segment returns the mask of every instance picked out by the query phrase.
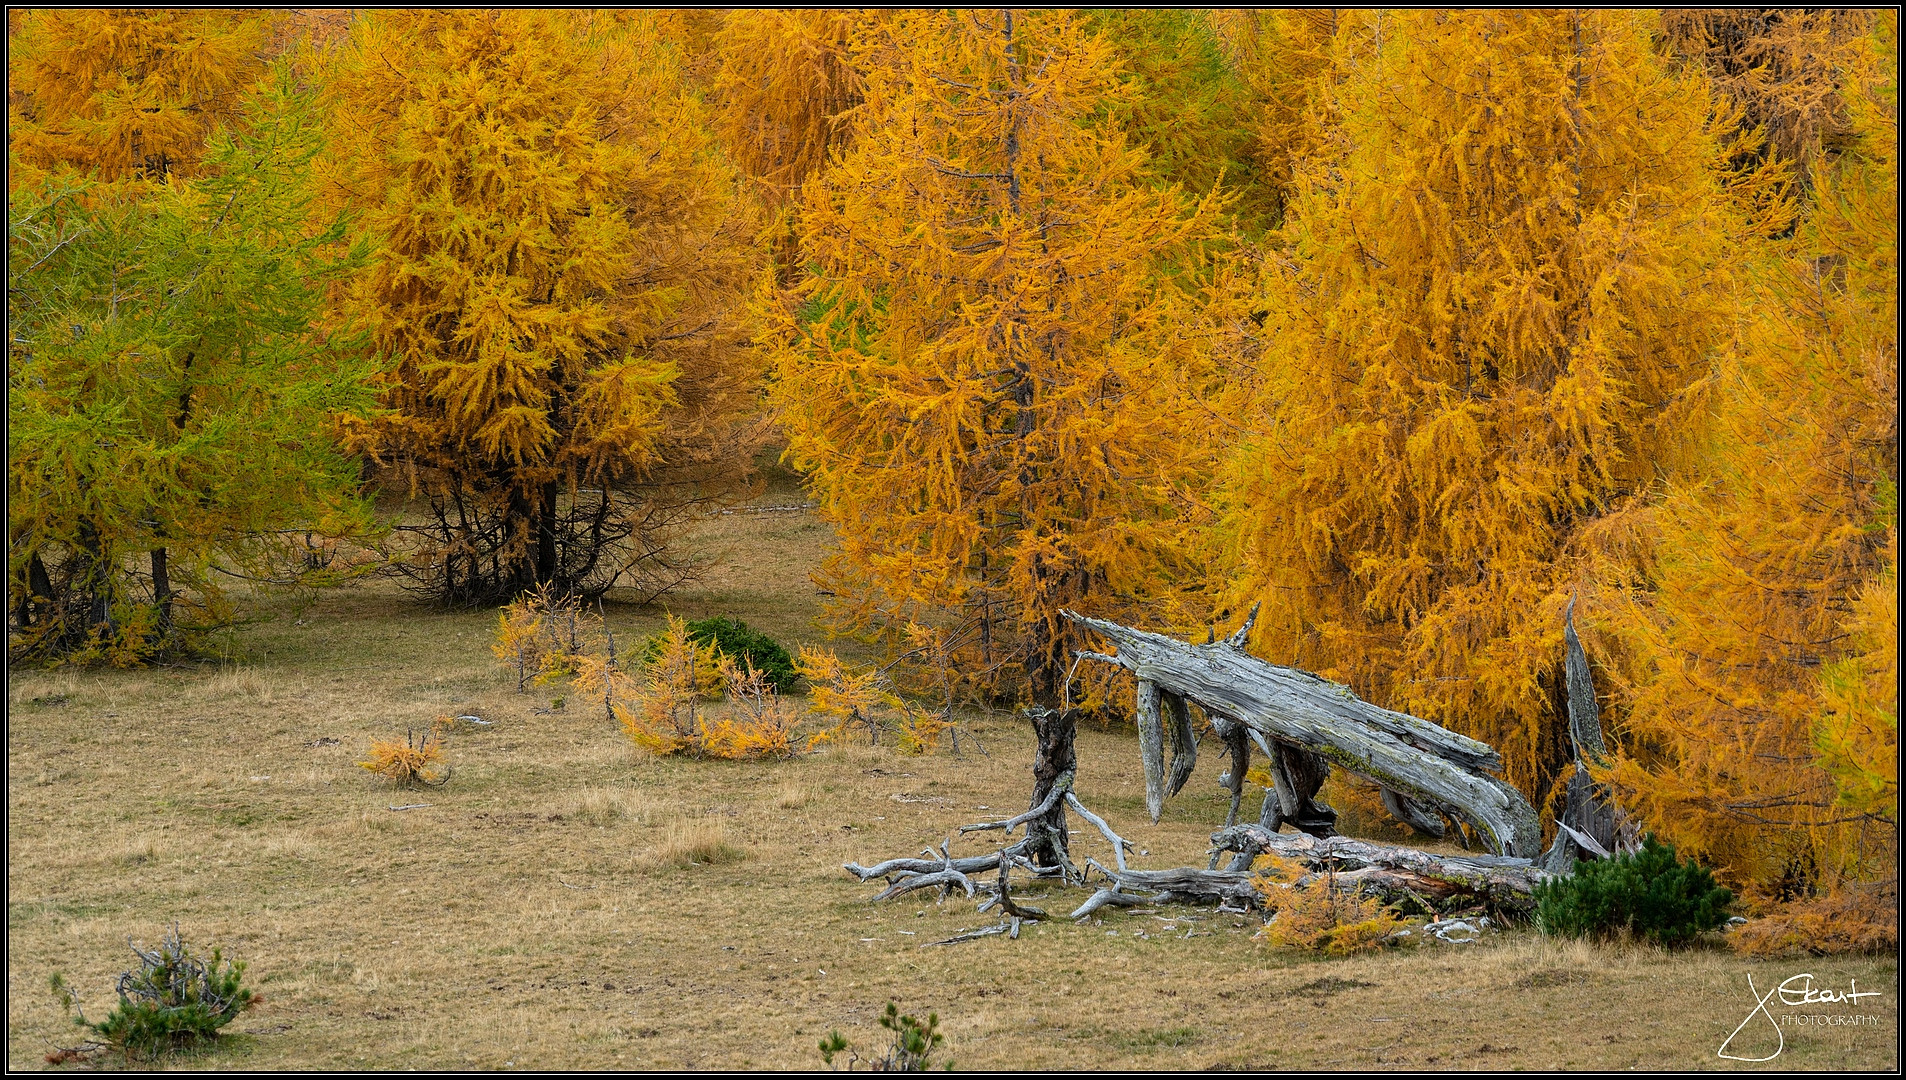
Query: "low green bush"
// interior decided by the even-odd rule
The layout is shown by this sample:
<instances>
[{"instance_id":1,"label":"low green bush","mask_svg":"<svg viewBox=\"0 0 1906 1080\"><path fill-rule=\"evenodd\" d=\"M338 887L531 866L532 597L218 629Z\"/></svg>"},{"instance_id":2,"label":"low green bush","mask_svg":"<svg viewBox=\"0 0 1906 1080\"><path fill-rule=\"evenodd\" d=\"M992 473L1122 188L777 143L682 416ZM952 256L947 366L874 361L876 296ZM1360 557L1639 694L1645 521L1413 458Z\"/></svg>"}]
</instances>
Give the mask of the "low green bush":
<instances>
[{"instance_id":1,"label":"low green bush","mask_svg":"<svg viewBox=\"0 0 1906 1080\"><path fill-rule=\"evenodd\" d=\"M686 623L689 638L701 644L714 644L721 652L739 663L746 662L765 675L778 693L785 694L793 691L799 677L792 657L784 647L767 635L732 617L721 616ZM652 634L643 645L643 658L652 659L660 653L661 638Z\"/></svg>"},{"instance_id":2,"label":"low green bush","mask_svg":"<svg viewBox=\"0 0 1906 1080\"><path fill-rule=\"evenodd\" d=\"M1574 874L1538 884L1534 889L1536 925L1545 935L1605 939L1626 933L1672 948L1687 945L1702 931L1718 929L1727 917L1726 908L1733 898L1731 891L1715 884L1708 868L1678 858L1674 848L1648 835L1641 851L1608 859L1578 862Z\"/></svg>"},{"instance_id":3,"label":"low green bush","mask_svg":"<svg viewBox=\"0 0 1906 1080\"><path fill-rule=\"evenodd\" d=\"M181 940L176 925L154 950L147 951L131 946L141 965L122 974L117 982L118 1004L102 1021L90 1022L80 1011L74 1022L94 1033L104 1044L129 1054L151 1055L217 1038L219 1030L260 1000L254 992L240 985L245 966L242 962L226 961L215 947L208 962L194 955ZM53 986L71 1007L77 1003L59 975L54 975Z\"/></svg>"}]
</instances>

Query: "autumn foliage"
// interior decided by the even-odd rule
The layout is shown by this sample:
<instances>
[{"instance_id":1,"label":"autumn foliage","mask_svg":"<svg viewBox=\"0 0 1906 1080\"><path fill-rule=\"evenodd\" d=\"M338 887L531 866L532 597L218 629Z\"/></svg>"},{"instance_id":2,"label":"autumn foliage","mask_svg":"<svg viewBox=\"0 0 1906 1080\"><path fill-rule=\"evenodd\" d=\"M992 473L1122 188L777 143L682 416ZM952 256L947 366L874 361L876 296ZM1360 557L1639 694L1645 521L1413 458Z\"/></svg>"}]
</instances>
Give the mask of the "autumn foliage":
<instances>
[{"instance_id":1,"label":"autumn foliage","mask_svg":"<svg viewBox=\"0 0 1906 1080\"><path fill-rule=\"evenodd\" d=\"M777 439L837 540L817 575L832 625L886 650L868 667L804 650L809 715L827 738L882 738L924 752L973 704L1118 704L1108 685L1074 682L1066 608L1201 639L1261 603L1250 649L1496 746L1508 779L1548 808L1575 765L1566 735L1561 614L1574 597L1612 755L1596 776L1643 825L1708 864L1784 942L1897 870L1897 15L1883 10L1315 10L41 11L9 13L9 650L14 657L142 663L238 616L224 577L279 584L337 580L342 562L382 563L436 600L501 608L497 654L519 686L562 679L590 713L653 752L740 757L789 753L796 710L737 657L725 660L673 624L659 652L617 651L594 600L655 598L699 571L685 531L705 509L745 494L758 452ZM400 551L350 556L388 525Z\"/></svg>"},{"instance_id":2,"label":"autumn foliage","mask_svg":"<svg viewBox=\"0 0 1906 1080\"><path fill-rule=\"evenodd\" d=\"M1742 881L1770 883L1799 873L1807 890L1890 872L1897 848L1897 120L1892 54L1876 49L1840 75L1858 89L1845 102L1857 143L1840 155L1811 160L1815 205L1793 237L1767 245L1747 266L1746 312L1713 366L1711 408L1692 432L1699 454L1636 519L1641 555L1626 573L1611 572L1607 627L1616 672L1631 672L1622 687L1627 737L1612 778L1661 833Z\"/></svg>"},{"instance_id":3,"label":"autumn foliage","mask_svg":"<svg viewBox=\"0 0 1906 1080\"><path fill-rule=\"evenodd\" d=\"M861 27L854 49L867 65L849 151L805 190L799 225L806 279L779 297L766 315L775 353L775 396L790 449L842 543L823 571L848 626L898 635L907 622L947 623L948 639L990 689L1058 702L1069 640L1059 609L1124 604L1169 593L1190 570L1183 558L1190 500L1179 485L1198 474L1201 440L1184 434L1197 418L1175 391L1198 371L1201 342L1187 331L1201 246L1216 241L1219 203L1148 183L1144 152L1131 144L1106 111L1132 91L1118 80L1110 46L1067 12L902 12Z\"/></svg>"},{"instance_id":4,"label":"autumn foliage","mask_svg":"<svg viewBox=\"0 0 1906 1080\"><path fill-rule=\"evenodd\" d=\"M1568 759L1561 717L1562 607L1584 577L1585 529L1643 491L1676 451L1673 425L1732 325L1732 244L1706 85L1664 69L1651 50L1647 21L1626 13L1445 12L1358 13L1339 28L1331 52L1343 78L1316 88L1330 99L1317 153L1297 172L1280 254L1265 263L1265 357L1241 371L1239 407L1250 421L1229 466L1225 533L1242 573L1232 596L1265 604L1254 641L1272 657L1349 683L1363 696L1434 720L1500 748L1509 779L1541 798Z\"/></svg>"},{"instance_id":5,"label":"autumn foliage","mask_svg":"<svg viewBox=\"0 0 1906 1080\"><path fill-rule=\"evenodd\" d=\"M17 30L9 23L9 190L31 183L63 167L101 181L136 180L145 184L162 184L170 177L200 175L212 133L240 121L245 94L265 76L264 52L270 30L270 16L256 11L220 10L43 9L22 13Z\"/></svg>"},{"instance_id":6,"label":"autumn foliage","mask_svg":"<svg viewBox=\"0 0 1906 1080\"><path fill-rule=\"evenodd\" d=\"M658 651L642 667L646 683L627 707L617 703L612 708L624 731L638 748L660 755L682 752L694 757L745 758L768 756L785 757L796 751L791 741L794 718L765 673L721 655L714 645L694 642L684 621L672 615ZM727 697L727 710L712 709L705 699L719 693Z\"/></svg>"},{"instance_id":7,"label":"autumn foliage","mask_svg":"<svg viewBox=\"0 0 1906 1080\"><path fill-rule=\"evenodd\" d=\"M344 301L388 359L382 387L386 414L348 427L349 444L394 470L393 478L428 501L415 577L428 592L462 602L503 600L536 585L593 597L620 583L654 596L684 577L666 542L692 506L734 488L759 438L746 419L750 382L739 324L739 288L749 279L748 218L734 205L736 176L718 152L675 49L649 31L585 12L388 12L358 19L331 72L332 154L324 176L337 204L362 207L373 258Z\"/></svg>"},{"instance_id":8,"label":"autumn foliage","mask_svg":"<svg viewBox=\"0 0 1906 1080\"><path fill-rule=\"evenodd\" d=\"M442 718L424 733L409 729L403 739L372 739L367 757L356 764L376 775L391 780L401 787L418 785L441 786L448 781L453 771L444 753L443 736L446 718Z\"/></svg>"}]
</instances>

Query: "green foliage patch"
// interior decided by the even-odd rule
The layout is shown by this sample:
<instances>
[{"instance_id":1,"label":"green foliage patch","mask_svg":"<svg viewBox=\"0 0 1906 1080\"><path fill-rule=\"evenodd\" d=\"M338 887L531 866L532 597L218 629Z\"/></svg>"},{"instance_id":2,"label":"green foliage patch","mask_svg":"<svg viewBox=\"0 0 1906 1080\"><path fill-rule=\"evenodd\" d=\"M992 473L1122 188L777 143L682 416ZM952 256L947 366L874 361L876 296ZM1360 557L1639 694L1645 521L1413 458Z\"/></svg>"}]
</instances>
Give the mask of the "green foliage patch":
<instances>
[{"instance_id":1,"label":"green foliage patch","mask_svg":"<svg viewBox=\"0 0 1906 1080\"><path fill-rule=\"evenodd\" d=\"M1688 945L1700 932L1720 928L1733 893L1715 884L1709 870L1692 861L1681 862L1671 844L1661 843L1650 833L1640 851L1604 860L1577 862L1575 874L1536 885L1536 925L1545 935L1605 939L1627 932L1668 947Z\"/></svg>"},{"instance_id":2,"label":"green foliage patch","mask_svg":"<svg viewBox=\"0 0 1906 1080\"><path fill-rule=\"evenodd\" d=\"M937 1029L937 1013L930 1013L924 1024L914 1016L899 1014L897 1004L890 1001L879 1023L895 1034L894 1041L884 1056L864 1061L870 1071L896 1071L915 1072L927 1070L931 1054L945 1038ZM835 1057L844 1051L849 1052L847 1067L850 1072L863 1061L838 1030L832 1030L818 1045L825 1063L836 1068ZM952 1064L947 1061L943 1067L950 1072Z\"/></svg>"},{"instance_id":3,"label":"green foliage patch","mask_svg":"<svg viewBox=\"0 0 1906 1080\"><path fill-rule=\"evenodd\" d=\"M728 616L686 622L689 639L702 644L714 644L719 651L738 662L745 662L766 675L778 693L785 694L793 690L799 677L792 656L781 644L741 620ZM652 634L643 645L643 658L653 660L661 651L661 638Z\"/></svg>"}]
</instances>

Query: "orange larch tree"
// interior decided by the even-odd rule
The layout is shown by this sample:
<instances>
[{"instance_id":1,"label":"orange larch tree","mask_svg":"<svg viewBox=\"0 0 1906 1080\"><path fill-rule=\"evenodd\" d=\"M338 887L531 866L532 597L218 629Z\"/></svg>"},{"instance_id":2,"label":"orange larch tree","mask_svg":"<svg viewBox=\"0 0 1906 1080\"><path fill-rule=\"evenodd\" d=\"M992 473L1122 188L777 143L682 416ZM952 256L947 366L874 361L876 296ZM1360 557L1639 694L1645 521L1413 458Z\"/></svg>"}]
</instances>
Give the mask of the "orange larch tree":
<instances>
[{"instance_id":1,"label":"orange larch tree","mask_svg":"<svg viewBox=\"0 0 1906 1080\"><path fill-rule=\"evenodd\" d=\"M898 13L862 26L852 47L865 60L864 95L846 156L808 185L800 213L801 255L811 274L767 312L775 347L776 401L791 451L842 544L822 572L845 625L900 634L909 623L933 626L986 690L1053 703L1061 698L1070 635L1058 613L1063 606L1103 611L1166 598L1199 576L1184 545L1209 462L1208 424L1182 405L1181 389L1209 367L1193 295L1205 248L1217 242L1221 205L1154 184L1108 108L1125 93L1110 47L1068 12Z\"/></svg>"},{"instance_id":2,"label":"orange larch tree","mask_svg":"<svg viewBox=\"0 0 1906 1080\"><path fill-rule=\"evenodd\" d=\"M1792 238L1772 243L1751 263L1740 331L1718 367L1711 407L1691 430L1699 455L1642 519L1645 559L1627 573L1611 566L1607 634L1611 648L1629 656L1622 752L1613 776L1625 799L1666 836L1711 860L1754 891L1780 894L1897 872L1897 653L1898 313L1895 17L1831 80L1848 84L1848 148L1833 161L1817 153L1810 160L1814 206Z\"/></svg>"},{"instance_id":3,"label":"orange larch tree","mask_svg":"<svg viewBox=\"0 0 1906 1080\"><path fill-rule=\"evenodd\" d=\"M459 602L493 602L541 584L560 594L594 595L620 583L650 597L682 580L685 567L667 551L668 535L700 501L735 490L760 442L761 426L747 421L760 386L741 323L744 294L754 275L749 216L736 210L737 178L714 142L697 96L682 80L680 58L652 12L616 18L587 12L389 12L359 18L329 77L334 123L329 189L341 205L361 207L374 257L345 300L389 358L382 417L352 427L353 444L392 468L428 501L418 573L430 592Z\"/></svg>"},{"instance_id":4,"label":"orange larch tree","mask_svg":"<svg viewBox=\"0 0 1906 1080\"><path fill-rule=\"evenodd\" d=\"M266 13L231 10L184 10L54 9L23 12L16 34L9 20L9 188L16 188L64 165L105 183L126 179L162 182L171 175L197 176L213 130L240 118L244 93L261 82L267 71L265 46L272 22Z\"/></svg>"},{"instance_id":5,"label":"orange larch tree","mask_svg":"<svg viewBox=\"0 0 1906 1080\"><path fill-rule=\"evenodd\" d=\"M1708 129L1714 107L1703 79L1667 71L1652 51L1653 16L1633 12L1345 12L1325 47L1333 70L1304 91L1321 97L1302 109L1322 126L1296 142L1316 148L1296 164L1281 248L1266 260L1263 357L1235 371L1233 412L1251 428L1228 467L1222 564L1236 567L1234 603L1264 603L1253 644L1262 654L1347 683L1368 700L1423 716L1500 748L1509 778L1541 803L1569 761L1562 670L1562 610L1584 577L1584 528L1645 491L1677 442L1673 424L1730 332L1734 310L1728 270L1737 231L1721 186L1723 151Z\"/></svg>"}]
</instances>

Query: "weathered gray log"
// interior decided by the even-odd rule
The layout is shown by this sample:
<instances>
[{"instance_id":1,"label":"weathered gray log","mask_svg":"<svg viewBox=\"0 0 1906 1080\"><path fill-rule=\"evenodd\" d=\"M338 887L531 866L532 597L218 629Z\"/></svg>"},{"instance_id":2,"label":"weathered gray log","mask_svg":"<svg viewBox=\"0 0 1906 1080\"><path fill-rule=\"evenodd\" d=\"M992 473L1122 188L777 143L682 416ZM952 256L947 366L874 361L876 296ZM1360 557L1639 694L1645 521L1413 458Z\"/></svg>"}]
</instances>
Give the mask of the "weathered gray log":
<instances>
[{"instance_id":1,"label":"weathered gray log","mask_svg":"<svg viewBox=\"0 0 1906 1080\"><path fill-rule=\"evenodd\" d=\"M1446 833L1445 824L1434 811L1416 801L1384 787L1381 791L1381 797L1386 810L1397 820L1424 834L1441 839Z\"/></svg>"},{"instance_id":2,"label":"weathered gray log","mask_svg":"<svg viewBox=\"0 0 1906 1080\"><path fill-rule=\"evenodd\" d=\"M1606 857L1621 847L1612 793L1589 777L1588 765L1603 766L1608 762L1588 660L1571 620L1575 601L1572 596L1565 612L1565 680L1570 734L1575 753L1575 769L1565 792L1562 808L1557 815L1558 832L1549 850L1540 859L1542 866L1553 874L1571 873L1576 859Z\"/></svg>"},{"instance_id":3,"label":"weathered gray log","mask_svg":"<svg viewBox=\"0 0 1906 1080\"><path fill-rule=\"evenodd\" d=\"M1113 895L1144 895L1147 903L1231 903L1245 908L1256 903L1257 892L1248 871L1205 870L1192 867L1182 867L1159 870L1131 870L1115 873L1098 868L1114 880ZM1079 911L1073 917L1084 917Z\"/></svg>"},{"instance_id":4,"label":"weathered gray log","mask_svg":"<svg viewBox=\"0 0 1906 1080\"><path fill-rule=\"evenodd\" d=\"M1155 898L1150 898L1132 894L1122 893L1111 887L1100 889L1079 907L1070 913L1068 917L1076 919L1085 919L1104 906L1136 906L1156 902Z\"/></svg>"},{"instance_id":5,"label":"weathered gray log","mask_svg":"<svg viewBox=\"0 0 1906 1080\"><path fill-rule=\"evenodd\" d=\"M863 881L900 874L924 874L950 869L969 875L997 868L1001 856L996 852L985 855L954 859L949 861L928 857L890 859L867 868L853 862L843 864L843 868Z\"/></svg>"},{"instance_id":6,"label":"weathered gray log","mask_svg":"<svg viewBox=\"0 0 1906 1080\"><path fill-rule=\"evenodd\" d=\"M1159 820L1165 795L1165 764L1163 754L1163 727L1160 712L1160 688L1155 681L1142 678L1138 681L1135 710L1144 775L1147 808L1154 823Z\"/></svg>"},{"instance_id":7,"label":"weathered gray log","mask_svg":"<svg viewBox=\"0 0 1906 1080\"><path fill-rule=\"evenodd\" d=\"M1502 911L1524 913L1533 908L1533 886L1550 876L1531 859L1496 856L1455 856L1434 854L1410 848L1376 844L1347 837L1319 838L1303 834L1274 833L1249 824L1216 831L1211 838L1214 848L1252 854L1271 853L1300 863L1310 870L1338 870L1339 884L1362 881L1386 892L1398 890L1443 898L1455 897L1486 903ZM1356 879L1343 872L1376 871Z\"/></svg>"},{"instance_id":8,"label":"weathered gray log","mask_svg":"<svg viewBox=\"0 0 1906 1080\"><path fill-rule=\"evenodd\" d=\"M1177 794L1188 780L1195 768L1197 757L1197 739L1192 727L1189 705L1182 695L1166 689L1161 691L1161 702L1164 708L1164 720L1170 739L1171 759L1165 794L1168 798Z\"/></svg>"},{"instance_id":9,"label":"weathered gray log","mask_svg":"<svg viewBox=\"0 0 1906 1080\"><path fill-rule=\"evenodd\" d=\"M903 877L872 899L876 901L883 900L915 890L936 886L960 886L971 897L976 889L965 873L949 868L933 872Z\"/></svg>"},{"instance_id":10,"label":"weathered gray log","mask_svg":"<svg viewBox=\"0 0 1906 1080\"><path fill-rule=\"evenodd\" d=\"M1242 647L1251 620L1225 641L1200 646L1067 611L1064 616L1118 648L1116 656L1082 651L1080 657L1123 666L1139 677L1141 689L1150 683L1154 712L1158 687L1169 689L1213 712L1242 723L1263 738L1296 748L1473 825L1494 852L1523 858L1540 852L1540 824L1526 797L1510 783L1481 771L1501 768L1500 755L1491 747L1412 716L1383 709L1358 699L1348 688L1299 670L1274 665L1247 654ZM1152 766L1147 763L1149 805Z\"/></svg>"}]
</instances>

